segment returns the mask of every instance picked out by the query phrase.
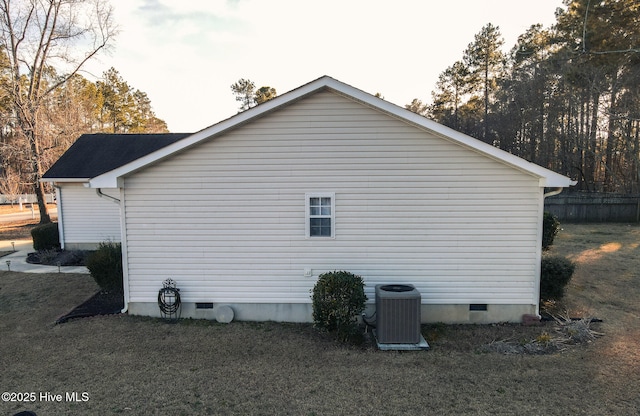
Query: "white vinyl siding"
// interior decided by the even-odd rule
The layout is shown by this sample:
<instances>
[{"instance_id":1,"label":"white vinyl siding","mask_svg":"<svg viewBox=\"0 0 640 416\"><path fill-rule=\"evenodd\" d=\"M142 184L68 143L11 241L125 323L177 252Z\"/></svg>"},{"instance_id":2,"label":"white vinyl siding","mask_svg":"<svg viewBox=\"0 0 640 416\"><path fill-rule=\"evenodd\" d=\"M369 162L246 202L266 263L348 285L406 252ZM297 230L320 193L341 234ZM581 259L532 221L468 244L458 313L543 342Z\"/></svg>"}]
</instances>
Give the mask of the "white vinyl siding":
<instances>
[{"instance_id":1,"label":"white vinyl siding","mask_svg":"<svg viewBox=\"0 0 640 416\"><path fill-rule=\"evenodd\" d=\"M81 184L63 184L61 188L62 223L64 228L64 234L65 244L95 244L106 241L121 242L120 222L120 210L119 205L107 199L98 196L95 189L85 187ZM118 199L119 190L102 190L106 194Z\"/></svg>"},{"instance_id":2,"label":"white vinyl siding","mask_svg":"<svg viewBox=\"0 0 640 416\"><path fill-rule=\"evenodd\" d=\"M175 279L185 302L309 303L311 290L319 274L331 270L346 270L364 276L368 298L373 301L375 284L392 282L413 284L420 290L424 304L536 304L534 287L538 260L542 189L537 178L332 92L320 92L194 147L125 178L127 249L131 302L154 302L165 278ZM338 213L335 218L336 239L306 238L305 194L330 190L335 193ZM313 278L304 277L304 269L312 269Z\"/></svg>"}]
</instances>

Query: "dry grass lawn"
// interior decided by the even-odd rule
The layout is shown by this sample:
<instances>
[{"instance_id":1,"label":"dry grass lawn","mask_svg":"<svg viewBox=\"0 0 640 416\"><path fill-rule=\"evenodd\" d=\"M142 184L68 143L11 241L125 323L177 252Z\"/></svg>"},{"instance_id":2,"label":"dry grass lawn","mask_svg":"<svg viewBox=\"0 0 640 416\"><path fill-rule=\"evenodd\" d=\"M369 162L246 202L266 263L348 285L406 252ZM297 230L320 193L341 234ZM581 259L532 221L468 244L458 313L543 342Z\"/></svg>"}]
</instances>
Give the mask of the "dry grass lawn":
<instances>
[{"instance_id":1,"label":"dry grass lawn","mask_svg":"<svg viewBox=\"0 0 640 416\"><path fill-rule=\"evenodd\" d=\"M426 352L381 352L370 346L350 347L338 344L307 325L266 323L234 323L227 325L206 321L183 321L171 325L160 320L126 316L111 316L80 319L56 326L52 322L91 295L97 288L88 275L41 275L0 272L0 392L37 393L35 403L0 402L0 415L10 415L29 408L39 415L196 415L412 415L422 414L519 415L632 415L640 410L640 227L609 224L603 225L565 225L551 251L570 256L578 265L564 304L556 306L574 316L598 317L604 321L592 327L606 335L588 344L569 346L562 352L540 355L510 355L482 351L483 344L503 340L524 343L546 332L553 336L555 324L532 328L517 325L465 326L429 325L423 331L432 348ZM66 402L66 392L86 392L88 401ZM62 394L62 403L40 400L40 393Z\"/></svg>"},{"instance_id":2,"label":"dry grass lawn","mask_svg":"<svg viewBox=\"0 0 640 416\"><path fill-rule=\"evenodd\" d=\"M39 217L36 219L30 219L12 222L4 222L0 221L0 240L10 240L31 238L30 231L32 228L39 224ZM0 215L9 214L26 213L30 212L30 204L25 204L22 212L19 208L18 204L11 205L9 204L0 204ZM48 204L49 209L56 208L56 204ZM51 216L55 221L56 214ZM35 208L37 212L37 206Z\"/></svg>"}]
</instances>

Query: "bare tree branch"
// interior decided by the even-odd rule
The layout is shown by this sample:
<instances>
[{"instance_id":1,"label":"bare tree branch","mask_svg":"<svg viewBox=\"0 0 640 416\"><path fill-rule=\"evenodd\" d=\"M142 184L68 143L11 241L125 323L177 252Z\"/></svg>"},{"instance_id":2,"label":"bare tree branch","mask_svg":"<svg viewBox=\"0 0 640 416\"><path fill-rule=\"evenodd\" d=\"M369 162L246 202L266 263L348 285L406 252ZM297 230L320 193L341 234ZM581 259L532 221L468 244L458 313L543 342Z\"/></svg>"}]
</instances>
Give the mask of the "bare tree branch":
<instances>
[{"instance_id":1,"label":"bare tree branch","mask_svg":"<svg viewBox=\"0 0 640 416\"><path fill-rule=\"evenodd\" d=\"M16 119L16 125L28 144L30 164L34 180L33 184L38 200L42 222L48 222L49 218L44 200L43 186L40 182L46 150L41 147L42 136L48 130L40 126L39 115L47 97L71 79L87 62L109 46L117 31L112 15L112 9L106 0L0 0L0 48L6 51L9 62L11 85L7 93L11 100Z\"/></svg>"}]
</instances>

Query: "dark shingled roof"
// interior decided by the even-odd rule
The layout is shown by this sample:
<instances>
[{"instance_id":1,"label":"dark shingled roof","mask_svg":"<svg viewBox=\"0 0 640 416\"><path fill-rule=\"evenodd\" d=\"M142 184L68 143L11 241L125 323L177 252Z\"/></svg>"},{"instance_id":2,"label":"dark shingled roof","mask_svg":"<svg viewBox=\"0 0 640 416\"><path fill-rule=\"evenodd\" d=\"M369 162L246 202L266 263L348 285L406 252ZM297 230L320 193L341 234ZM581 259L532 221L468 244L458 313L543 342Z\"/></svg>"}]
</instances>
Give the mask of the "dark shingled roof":
<instances>
[{"instance_id":1,"label":"dark shingled roof","mask_svg":"<svg viewBox=\"0 0 640 416\"><path fill-rule=\"evenodd\" d=\"M84 134L73 144L43 176L43 179L83 179L92 178L117 168L191 135L190 133L142 134Z\"/></svg>"}]
</instances>

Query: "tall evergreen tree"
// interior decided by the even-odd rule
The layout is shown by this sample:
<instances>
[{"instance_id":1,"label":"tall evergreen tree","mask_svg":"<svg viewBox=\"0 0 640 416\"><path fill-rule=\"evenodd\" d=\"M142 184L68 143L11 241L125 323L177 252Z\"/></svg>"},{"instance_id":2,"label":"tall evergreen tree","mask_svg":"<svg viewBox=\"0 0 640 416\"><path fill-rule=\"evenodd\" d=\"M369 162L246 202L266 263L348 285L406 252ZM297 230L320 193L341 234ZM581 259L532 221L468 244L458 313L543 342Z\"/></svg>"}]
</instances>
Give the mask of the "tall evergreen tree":
<instances>
[{"instance_id":1,"label":"tall evergreen tree","mask_svg":"<svg viewBox=\"0 0 640 416\"><path fill-rule=\"evenodd\" d=\"M477 35L464 53L462 63L468 73L459 86L453 82L451 66L439 76L428 115L443 123L493 144L529 160L578 179L577 190L640 193L640 72L640 3L636 0L564 0L565 7L557 10L555 24L548 28L533 24L521 37L506 58L500 50L502 43L498 28L488 24ZM460 102L455 91L465 91Z\"/></svg>"},{"instance_id":2,"label":"tall evergreen tree","mask_svg":"<svg viewBox=\"0 0 640 416\"><path fill-rule=\"evenodd\" d=\"M255 83L247 79L242 78L235 83L231 85L232 92L236 97L235 99L241 103L239 111L244 111L277 97L277 93L275 88L267 86L263 86L256 90Z\"/></svg>"},{"instance_id":3,"label":"tall evergreen tree","mask_svg":"<svg viewBox=\"0 0 640 416\"><path fill-rule=\"evenodd\" d=\"M255 96L255 83L247 79L242 78L235 83L231 85L232 92L236 97L235 99L241 103L239 111L244 111L250 109L256 105Z\"/></svg>"},{"instance_id":4,"label":"tall evergreen tree","mask_svg":"<svg viewBox=\"0 0 640 416\"><path fill-rule=\"evenodd\" d=\"M115 68L112 67L103 74L102 81L97 81L97 86L103 100L100 117L102 124L102 130L108 130L114 133L123 133L128 131L132 123L131 114L134 108L133 93L132 89Z\"/></svg>"},{"instance_id":5,"label":"tall evergreen tree","mask_svg":"<svg viewBox=\"0 0 640 416\"><path fill-rule=\"evenodd\" d=\"M152 109L150 100L147 94L130 86L123 78L115 68L111 68L103 74L103 80L96 83L100 96L101 102L99 118L101 122L100 130L115 133L158 133L167 131L166 123L162 120L158 119Z\"/></svg>"},{"instance_id":6,"label":"tall evergreen tree","mask_svg":"<svg viewBox=\"0 0 640 416\"><path fill-rule=\"evenodd\" d=\"M463 61L457 61L440 74L436 85L436 89L432 94L432 103L428 108L428 112L429 116L450 127L471 134L471 131L464 131L460 122L459 115L460 108L465 100L469 99L469 94L472 90L470 80L471 73Z\"/></svg>"},{"instance_id":7,"label":"tall evergreen tree","mask_svg":"<svg viewBox=\"0 0 640 416\"><path fill-rule=\"evenodd\" d=\"M498 82L503 74L505 62L505 57L501 49L504 41L498 27L489 23L483 27L479 33L475 35L475 39L467 48L464 53L464 62L470 73L470 85L472 92L477 92L481 94L483 114L482 123L482 134L481 139L488 143L492 143L496 139L491 137L489 112L493 97L496 91Z\"/></svg>"}]
</instances>

